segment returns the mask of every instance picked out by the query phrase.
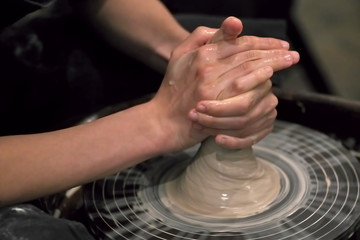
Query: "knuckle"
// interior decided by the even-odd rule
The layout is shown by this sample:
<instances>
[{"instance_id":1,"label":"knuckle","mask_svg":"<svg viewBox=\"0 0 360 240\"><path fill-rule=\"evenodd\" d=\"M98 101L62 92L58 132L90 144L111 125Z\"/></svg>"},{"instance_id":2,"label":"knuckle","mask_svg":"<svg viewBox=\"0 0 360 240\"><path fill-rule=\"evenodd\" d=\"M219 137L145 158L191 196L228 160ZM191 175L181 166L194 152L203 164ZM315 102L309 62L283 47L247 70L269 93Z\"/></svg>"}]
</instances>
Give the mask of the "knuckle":
<instances>
[{"instance_id":1,"label":"knuckle","mask_svg":"<svg viewBox=\"0 0 360 240\"><path fill-rule=\"evenodd\" d=\"M271 94L270 97L269 104L271 108L276 108L277 104L278 106L279 101L277 97L273 94Z\"/></svg>"},{"instance_id":2,"label":"knuckle","mask_svg":"<svg viewBox=\"0 0 360 240\"><path fill-rule=\"evenodd\" d=\"M196 58L198 59L202 59L206 58L209 52L209 48L206 46L202 46L197 50L197 54Z\"/></svg>"},{"instance_id":3,"label":"knuckle","mask_svg":"<svg viewBox=\"0 0 360 240\"><path fill-rule=\"evenodd\" d=\"M198 78L202 79L206 78L209 74L209 73L213 72L213 71L215 67L211 60L211 56L210 53L212 50L208 48L204 47L200 47L202 48L199 48L194 57L193 65L195 65L196 69L196 73Z\"/></svg>"},{"instance_id":4,"label":"knuckle","mask_svg":"<svg viewBox=\"0 0 360 240\"><path fill-rule=\"evenodd\" d=\"M243 114L245 114L249 112L252 104L250 103L253 102L248 99L244 99L244 101L242 101L239 105L239 111Z\"/></svg>"},{"instance_id":5,"label":"knuckle","mask_svg":"<svg viewBox=\"0 0 360 240\"><path fill-rule=\"evenodd\" d=\"M207 34L207 30L209 29L204 26L199 26L195 28L192 33L193 34L197 36L198 36L202 35Z\"/></svg>"},{"instance_id":6,"label":"knuckle","mask_svg":"<svg viewBox=\"0 0 360 240\"><path fill-rule=\"evenodd\" d=\"M208 116L203 116L203 117L199 119L199 122L204 125L209 127L210 126L214 126L216 123L216 119L214 117Z\"/></svg>"},{"instance_id":7,"label":"knuckle","mask_svg":"<svg viewBox=\"0 0 360 240\"><path fill-rule=\"evenodd\" d=\"M260 84L266 82L264 81L269 80L269 77L266 72L262 69L258 69L251 73L252 74L253 74L254 81L255 81Z\"/></svg>"},{"instance_id":8,"label":"knuckle","mask_svg":"<svg viewBox=\"0 0 360 240\"><path fill-rule=\"evenodd\" d=\"M266 83L266 87L269 91L272 87L272 82L269 78L265 83Z\"/></svg>"},{"instance_id":9,"label":"knuckle","mask_svg":"<svg viewBox=\"0 0 360 240\"><path fill-rule=\"evenodd\" d=\"M273 112L272 110L268 116L268 119L272 121L276 119L277 115L278 114L276 109L273 110Z\"/></svg>"},{"instance_id":10,"label":"knuckle","mask_svg":"<svg viewBox=\"0 0 360 240\"><path fill-rule=\"evenodd\" d=\"M227 111L220 105L222 104L209 104L207 107L207 112L212 115L215 116L221 116Z\"/></svg>"},{"instance_id":11,"label":"knuckle","mask_svg":"<svg viewBox=\"0 0 360 240\"><path fill-rule=\"evenodd\" d=\"M235 139L233 138L227 142L227 148L232 149L238 149L242 148L249 147L244 141L243 139Z\"/></svg>"},{"instance_id":12,"label":"knuckle","mask_svg":"<svg viewBox=\"0 0 360 240\"><path fill-rule=\"evenodd\" d=\"M204 82L206 81L208 76L212 74L211 73L213 70L213 66L209 65L199 65L196 70L196 76L198 80L199 81Z\"/></svg>"},{"instance_id":13,"label":"knuckle","mask_svg":"<svg viewBox=\"0 0 360 240\"><path fill-rule=\"evenodd\" d=\"M245 62L243 63L238 66L239 70L245 73L248 73L251 69L251 62Z\"/></svg>"},{"instance_id":14,"label":"knuckle","mask_svg":"<svg viewBox=\"0 0 360 240\"><path fill-rule=\"evenodd\" d=\"M249 50L245 52L245 58L248 59L254 59L258 58L258 51L254 50Z\"/></svg>"},{"instance_id":15,"label":"knuckle","mask_svg":"<svg viewBox=\"0 0 360 240\"><path fill-rule=\"evenodd\" d=\"M242 117L238 119L235 126L236 129L241 130L248 124L249 124L249 118Z\"/></svg>"},{"instance_id":16,"label":"knuckle","mask_svg":"<svg viewBox=\"0 0 360 240\"><path fill-rule=\"evenodd\" d=\"M206 44L208 45L204 45L198 48L196 58L203 61L204 60L208 61L211 60L212 53L215 52L216 52L216 45L210 44Z\"/></svg>"},{"instance_id":17,"label":"knuckle","mask_svg":"<svg viewBox=\"0 0 360 240\"><path fill-rule=\"evenodd\" d=\"M269 47L273 46L275 43L275 39L271 38L262 38L262 41L264 41L264 45L268 46Z\"/></svg>"},{"instance_id":18,"label":"knuckle","mask_svg":"<svg viewBox=\"0 0 360 240\"><path fill-rule=\"evenodd\" d=\"M236 93L241 94L239 93L244 93L246 91L246 87L242 81L240 81L241 79L237 81L234 81L233 83L233 87L232 85L233 91L234 89Z\"/></svg>"},{"instance_id":19,"label":"knuckle","mask_svg":"<svg viewBox=\"0 0 360 240\"><path fill-rule=\"evenodd\" d=\"M252 49L254 44L253 41L253 37L249 36L242 36L241 38L240 36L241 45L246 49Z\"/></svg>"}]
</instances>

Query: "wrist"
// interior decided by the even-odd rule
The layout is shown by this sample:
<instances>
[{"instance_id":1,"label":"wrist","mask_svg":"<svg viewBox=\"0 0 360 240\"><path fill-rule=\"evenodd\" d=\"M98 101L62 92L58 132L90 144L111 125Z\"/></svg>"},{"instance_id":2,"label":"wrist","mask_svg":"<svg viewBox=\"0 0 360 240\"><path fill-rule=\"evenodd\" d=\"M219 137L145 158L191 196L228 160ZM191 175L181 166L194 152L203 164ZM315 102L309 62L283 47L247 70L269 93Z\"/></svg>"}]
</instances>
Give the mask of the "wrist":
<instances>
[{"instance_id":1,"label":"wrist","mask_svg":"<svg viewBox=\"0 0 360 240\"><path fill-rule=\"evenodd\" d=\"M149 144L152 145L153 151L156 155L162 155L168 153L174 152L177 144L173 140L173 136L175 135L174 124L171 124L171 121L169 117L165 115L165 111L159 107L159 106L155 101L151 100L145 104L145 110L148 113L144 114L144 119L147 119L148 125L147 137L150 141Z\"/></svg>"},{"instance_id":2,"label":"wrist","mask_svg":"<svg viewBox=\"0 0 360 240\"><path fill-rule=\"evenodd\" d=\"M176 47L188 37L190 33L186 30L182 28L179 28L176 32L174 31L172 35L165 38L163 38L164 42L160 44L159 43L155 43L153 47L154 51L155 52L161 57L167 60L167 62L170 58L172 52L175 48Z\"/></svg>"}]
</instances>

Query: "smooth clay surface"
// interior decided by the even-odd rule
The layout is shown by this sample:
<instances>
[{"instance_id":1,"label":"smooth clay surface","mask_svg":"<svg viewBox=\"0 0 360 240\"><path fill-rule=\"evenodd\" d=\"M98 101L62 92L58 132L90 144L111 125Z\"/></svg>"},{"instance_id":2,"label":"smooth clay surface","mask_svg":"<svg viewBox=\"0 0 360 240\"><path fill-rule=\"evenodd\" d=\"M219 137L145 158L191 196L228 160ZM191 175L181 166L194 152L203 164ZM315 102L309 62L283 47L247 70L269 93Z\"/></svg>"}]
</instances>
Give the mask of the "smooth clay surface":
<instances>
[{"instance_id":1,"label":"smooth clay surface","mask_svg":"<svg viewBox=\"0 0 360 240\"><path fill-rule=\"evenodd\" d=\"M275 200L280 190L280 177L278 171L271 165L264 160L256 159L251 148L239 150L229 150L222 148L215 144L213 138L209 138L202 144L193 161L180 176L167 183L165 188L170 202L172 206L171 209L180 209L191 215L203 216L217 218L239 218L251 216L266 210L271 202Z\"/></svg>"}]
</instances>

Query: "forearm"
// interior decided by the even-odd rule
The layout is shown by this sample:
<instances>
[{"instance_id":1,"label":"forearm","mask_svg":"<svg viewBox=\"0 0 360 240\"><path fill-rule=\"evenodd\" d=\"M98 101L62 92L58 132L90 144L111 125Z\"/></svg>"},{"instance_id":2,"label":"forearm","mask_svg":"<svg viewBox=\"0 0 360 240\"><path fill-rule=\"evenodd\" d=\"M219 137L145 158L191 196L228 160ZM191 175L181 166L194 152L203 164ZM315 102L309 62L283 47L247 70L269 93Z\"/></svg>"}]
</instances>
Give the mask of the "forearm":
<instances>
[{"instance_id":1,"label":"forearm","mask_svg":"<svg viewBox=\"0 0 360 240\"><path fill-rule=\"evenodd\" d=\"M88 124L54 132L33 135L6 137L0 138L0 205L30 199L63 190L114 173L152 157L169 152L180 151L201 141L210 135L223 134L238 138L245 138L260 130L255 126L253 131L248 132L250 119L266 118L262 112L273 108L272 104L266 104L262 107L254 109L251 104L266 97L261 97L263 88L258 87L271 76L264 69L269 66L274 70L285 69L298 61L298 54L294 54L278 40L252 37L236 39L229 44L218 42L209 47L205 45L214 34L206 28L198 28L188 38L174 50L168 65L168 69L158 92L150 102L128 109ZM212 105L211 101L219 97L230 98L228 102L214 101ZM230 18L226 25L235 23ZM200 119L211 119L204 122ZM256 109L256 116L252 116ZM201 101L201 106L196 105Z\"/></svg>"},{"instance_id":2,"label":"forearm","mask_svg":"<svg viewBox=\"0 0 360 240\"><path fill-rule=\"evenodd\" d=\"M122 170L130 166L163 153L166 148L163 133L156 122L149 118L152 108L147 104L137 106L91 123L59 131L41 134L5 137L0 138L0 205L27 200L64 190Z\"/></svg>"},{"instance_id":3,"label":"forearm","mask_svg":"<svg viewBox=\"0 0 360 240\"><path fill-rule=\"evenodd\" d=\"M169 59L172 49L187 37L189 33L178 24L171 14L161 2L157 0L149 0L145 1L141 0L111 0L95 1L91 0L86 2L89 15L87 19L90 19L94 26L96 31L100 33L108 42L116 48L126 52L142 60L150 60L147 58L157 56L167 61Z\"/></svg>"}]
</instances>

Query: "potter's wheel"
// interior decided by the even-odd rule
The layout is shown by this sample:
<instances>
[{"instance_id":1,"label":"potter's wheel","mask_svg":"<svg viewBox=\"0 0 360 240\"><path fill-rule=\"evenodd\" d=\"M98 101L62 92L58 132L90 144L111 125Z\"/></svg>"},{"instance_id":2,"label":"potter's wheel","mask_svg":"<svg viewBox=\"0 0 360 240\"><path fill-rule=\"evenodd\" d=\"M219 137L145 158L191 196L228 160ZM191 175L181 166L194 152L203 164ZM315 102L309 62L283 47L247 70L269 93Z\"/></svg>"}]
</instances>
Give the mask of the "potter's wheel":
<instances>
[{"instance_id":1,"label":"potter's wheel","mask_svg":"<svg viewBox=\"0 0 360 240\"><path fill-rule=\"evenodd\" d=\"M274 239L348 239L357 230L360 216L360 163L339 144L323 134L296 124L277 121L273 132L262 141L253 147L256 158L265 159L276 167L281 177L281 190L278 197L267 210L256 215L244 218L234 219L219 219L190 216L178 209L175 214L170 210L163 184L185 168L196 152L199 145L183 152L150 160L127 170L95 182L87 186L85 190L85 205L92 229L97 236L113 239Z\"/></svg>"}]
</instances>

